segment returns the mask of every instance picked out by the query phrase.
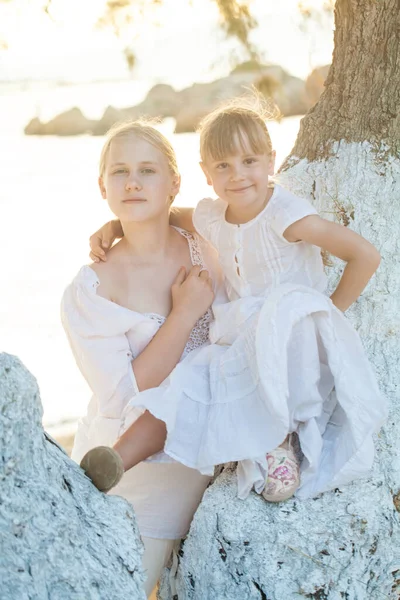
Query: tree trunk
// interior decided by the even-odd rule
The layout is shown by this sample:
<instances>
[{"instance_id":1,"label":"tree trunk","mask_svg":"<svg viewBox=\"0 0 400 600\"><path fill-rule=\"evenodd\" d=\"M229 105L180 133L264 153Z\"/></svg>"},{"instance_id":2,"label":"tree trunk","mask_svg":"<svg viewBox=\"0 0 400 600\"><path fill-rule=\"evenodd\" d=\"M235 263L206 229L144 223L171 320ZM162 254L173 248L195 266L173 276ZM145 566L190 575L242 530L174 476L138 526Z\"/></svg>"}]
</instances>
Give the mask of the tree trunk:
<instances>
[{"instance_id":1,"label":"tree trunk","mask_svg":"<svg viewBox=\"0 0 400 600\"><path fill-rule=\"evenodd\" d=\"M317 104L308 113L301 123L300 131L290 157L286 162L284 169L303 157L311 161L328 159L333 154L332 141L359 142L369 141L374 151L380 156L383 150L398 156L400 149L400 46L399 42L400 30L400 0L337 0L335 8L335 30L333 60L325 85L326 89ZM382 141L386 147L382 150Z\"/></svg>"},{"instance_id":2,"label":"tree trunk","mask_svg":"<svg viewBox=\"0 0 400 600\"><path fill-rule=\"evenodd\" d=\"M347 313L363 339L366 350L376 370L382 390L392 402L390 418L377 440L377 455L372 476L309 501L292 500L279 505L268 504L254 494L245 502L236 499L235 473L227 468L206 493L172 572L165 574L159 596L162 600L215 600L224 599L293 600L303 598L338 600L400 599L400 537L399 516L396 510L400 510L400 402L397 396L400 368L399 328L400 300L400 156L400 0L337 0L335 11L336 26L334 55L325 90L318 103L303 119L295 147L279 173L283 184L297 194L311 199L321 215L351 227L376 245L382 256L381 266L366 291ZM330 286L335 285L344 265L335 259L329 270Z\"/></svg>"}]
</instances>

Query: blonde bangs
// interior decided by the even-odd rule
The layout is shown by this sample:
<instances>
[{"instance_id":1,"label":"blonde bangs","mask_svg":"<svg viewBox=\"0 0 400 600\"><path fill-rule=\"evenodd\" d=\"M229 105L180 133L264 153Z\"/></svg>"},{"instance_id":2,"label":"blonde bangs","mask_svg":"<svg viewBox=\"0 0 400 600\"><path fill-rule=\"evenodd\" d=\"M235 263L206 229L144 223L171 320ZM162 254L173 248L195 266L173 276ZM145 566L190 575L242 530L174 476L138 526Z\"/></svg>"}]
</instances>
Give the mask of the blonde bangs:
<instances>
[{"instance_id":1,"label":"blonde bangs","mask_svg":"<svg viewBox=\"0 0 400 600\"><path fill-rule=\"evenodd\" d=\"M200 138L200 149L201 159L205 162L210 159L214 161L221 160L225 157L235 155L238 151L249 152L256 154L270 154L272 150L272 145L268 130L262 115L256 111L242 106L235 105L217 109L204 118L199 128Z\"/></svg>"}]
</instances>

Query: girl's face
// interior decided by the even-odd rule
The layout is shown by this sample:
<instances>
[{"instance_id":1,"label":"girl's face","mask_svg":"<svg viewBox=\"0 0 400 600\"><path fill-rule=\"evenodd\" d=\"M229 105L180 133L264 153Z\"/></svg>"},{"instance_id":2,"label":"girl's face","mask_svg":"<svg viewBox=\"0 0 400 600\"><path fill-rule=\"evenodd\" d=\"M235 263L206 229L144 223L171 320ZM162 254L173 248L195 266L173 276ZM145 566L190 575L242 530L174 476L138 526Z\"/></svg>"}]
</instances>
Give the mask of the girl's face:
<instances>
[{"instance_id":1,"label":"girl's face","mask_svg":"<svg viewBox=\"0 0 400 600\"><path fill-rule=\"evenodd\" d=\"M268 192L269 176L274 174L275 156L274 151L269 154L255 154L252 150L247 139L243 145L238 140L236 145L237 151L234 155L224 157L221 161L215 161L211 159L201 164L209 185L212 185L217 195L233 207L251 207L264 202Z\"/></svg>"},{"instance_id":2,"label":"girl's face","mask_svg":"<svg viewBox=\"0 0 400 600\"><path fill-rule=\"evenodd\" d=\"M135 136L131 135L112 140L107 157L104 174L99 180L99 184L103 198L107 199L110 209L122 222L143 221L155 218L163 213L168 214L171 202L171 196L175 196L179 192L180 177L172 174L165 156L161 151L146 141Z\"/></svg>"}]
</instances>

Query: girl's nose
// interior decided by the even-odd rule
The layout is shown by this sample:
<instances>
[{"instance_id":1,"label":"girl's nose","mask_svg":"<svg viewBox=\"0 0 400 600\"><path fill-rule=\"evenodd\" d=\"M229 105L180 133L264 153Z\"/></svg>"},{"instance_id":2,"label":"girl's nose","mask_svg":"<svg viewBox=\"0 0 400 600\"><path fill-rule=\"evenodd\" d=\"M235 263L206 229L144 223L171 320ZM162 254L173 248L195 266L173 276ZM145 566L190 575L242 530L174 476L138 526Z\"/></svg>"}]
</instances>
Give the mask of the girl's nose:
<instances>
[{"instance_id":1,"label":"girl's nose","mask_svg":"<svg viewBox=\"0 0 400 600\"><path fill-rule=\"evenodd\" d=\"M241 170L242 169L237 168L232 171L231 177L231 181L240 181L244 179L244 176Z\"/></svg>"},{"instance_id":2,"label":"girl's nose","mask_svg":"<svg viewBox=\"0 0 400 600\"><path fill-rule=\"evenodd\" d=\"M126 187L125 185L127 191L135 190L139 190L142 187L138 179L134 178L129 178L126 183Z\"/></svg>"}]
</instances>

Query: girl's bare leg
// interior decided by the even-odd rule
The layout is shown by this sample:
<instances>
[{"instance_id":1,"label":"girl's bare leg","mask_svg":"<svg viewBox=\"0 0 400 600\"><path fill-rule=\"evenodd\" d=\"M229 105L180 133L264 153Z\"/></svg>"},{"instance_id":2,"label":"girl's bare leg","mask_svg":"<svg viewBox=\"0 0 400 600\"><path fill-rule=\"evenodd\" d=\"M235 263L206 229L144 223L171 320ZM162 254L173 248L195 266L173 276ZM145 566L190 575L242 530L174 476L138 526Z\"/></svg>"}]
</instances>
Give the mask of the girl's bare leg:
<instances>
[{"instance_id":1,"label":"girl's bare leg","mask_svg":"<svg viewBox=\"0 0 400 600\"><path fill-rule=\"evenodd\" d=\"M99 446L94 448L85 454L80 464L86 475L100 491L107 492L118 484L125 472L145 459L162 450L166 439L166 427L164 422L156 418L146 410L129 428L121 437L113 447Z\"/></svg>"},{"instance_id":2,"label":"girl's bare leg","mask_svg":"<svg viewBox=\"0 0 400 600\"><path fill-rule=\"evenodd\" d=\"M145 411L127 430L119 439L113 447L118 453L122 460L124 471L126 471L164 448L166 437L166 424L152 415L149 411Z\"/></svg>"}]
</instances>

